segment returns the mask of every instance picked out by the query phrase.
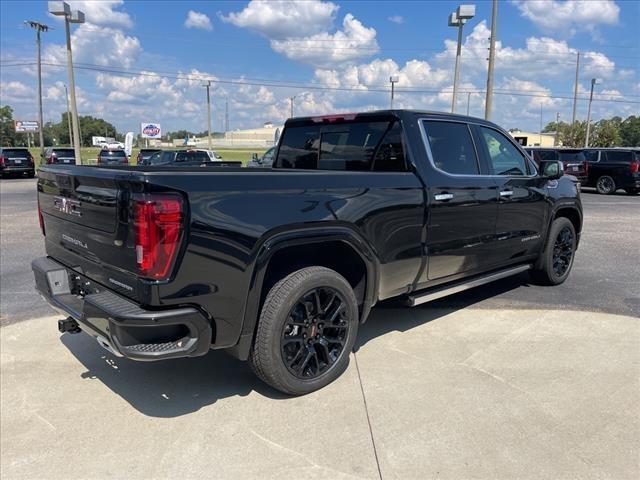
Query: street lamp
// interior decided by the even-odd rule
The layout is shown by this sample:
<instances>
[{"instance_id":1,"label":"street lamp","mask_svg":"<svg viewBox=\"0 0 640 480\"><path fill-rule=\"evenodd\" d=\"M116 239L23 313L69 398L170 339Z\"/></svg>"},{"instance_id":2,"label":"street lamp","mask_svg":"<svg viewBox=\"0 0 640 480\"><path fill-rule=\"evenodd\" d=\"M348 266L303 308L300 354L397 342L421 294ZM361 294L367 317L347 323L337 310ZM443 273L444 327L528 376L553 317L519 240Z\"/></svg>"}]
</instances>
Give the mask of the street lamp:
<instances>
[{"instance_id":1,"label":"street lamp","mask_svg":"<svg viewBox=\"0 0 640 480\"><path fill-rule=\"evenodd\" d=\"M585 142L585 148L587 148L589 143L590 128L591 114L591 109L593 97L594 86L601 83L601 79L591 78L591 85L589 102L588 109L587 122Z\"/></svg>"},{"instance_id":2,"label":"street lamp","mask_svg":"<svg viewBox=\"0 0 640 480\"><path fill-rule=\"evenodd\" d=\"M71 104L73 132L73 143L74 147L76 164L80 165L82 163L79 124L75 88L70 33L70 23L75 23L80 24L85 22L85 16L83 12L78 10L71 10L70 6L65 2L57 1L49 1L48 6L50 13L57 16L64 16L65 22L67 53L67 70Z\"/></svg>"},{"instance_id":3,"label":"street lamp","mask_svg":"<svg viewBox=\"0 0 640 480\"><path fill-rule=\"evenodd\" d=\"M455 12L452 12L449 17L448 25L452 27L458 27L457 51L456 54L454 79L451 112L454 113L456 104L457 91L459 80L459 76L461 52L461 47L463 31L463 27L466 22L475 16L475 5L460 5Z\"/></svg>"},{"instance_id":4,"label":"street lamp","mask_svg":"<svg viewBox=\"0 0 640 480\"><path fill-rule=\"evenodd\" d=\"M391 91L390 108L393 109L394 107L394 86L399 80L399 76L397 75L392 75L391 77L390 75Z\"/></svg>"}]
</instances>

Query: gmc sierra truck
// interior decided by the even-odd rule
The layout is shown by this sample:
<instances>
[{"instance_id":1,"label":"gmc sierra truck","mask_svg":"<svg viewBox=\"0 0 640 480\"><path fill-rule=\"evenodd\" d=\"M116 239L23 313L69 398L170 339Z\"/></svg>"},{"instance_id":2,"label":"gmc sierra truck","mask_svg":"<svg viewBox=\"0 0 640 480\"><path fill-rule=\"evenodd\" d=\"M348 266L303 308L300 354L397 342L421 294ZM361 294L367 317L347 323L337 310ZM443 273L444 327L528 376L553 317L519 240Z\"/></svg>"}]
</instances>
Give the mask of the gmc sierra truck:
<instances>
[{"instance_id":1,"label":"gmc sierra truck","mask_svg":"<svg viewBox=\"0 0 640 480\"><path fill-rule=\"evenodd\" d=\"M578 247L583 218L580 195L572 178L563 176L561 162L548 161L537 167L510 135L490 122L470 117L430 112L396 110L291 119L286 122L271 169L47 165L40 170L38 185L39 216L48 255L32 262L38 291L67 318L58 322L60 332L86 332L113 354L139 360L157 360L204 355L211 349L223 349L248 362L261 379L282 392L299 396L327 385L346 369L360 323L365 322L372 307L382 300L399 296L409 307L528 270L537 282L555 286L567 280Z\"/></svg>"}]
</instances>

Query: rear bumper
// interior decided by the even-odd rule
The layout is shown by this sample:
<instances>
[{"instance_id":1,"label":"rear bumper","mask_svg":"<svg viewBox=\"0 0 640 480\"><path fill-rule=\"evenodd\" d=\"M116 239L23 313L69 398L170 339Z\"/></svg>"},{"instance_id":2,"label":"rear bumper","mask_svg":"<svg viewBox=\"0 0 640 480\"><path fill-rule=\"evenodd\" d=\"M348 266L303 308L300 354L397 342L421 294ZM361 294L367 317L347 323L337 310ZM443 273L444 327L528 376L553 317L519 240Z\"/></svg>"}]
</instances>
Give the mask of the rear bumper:
<instances>
[{"instance_id":1,"label":"rear bumper","mask_svg":"<svg viewBox=\"0 0 640 480\"><path fill-rule=\"evenodd\" d=\"M76 320L82 330L96 338L101 345L116 355L136 360L158 360L170 358L189 357L204 355L210 349L212 338L211 322L198 309L191 307L182 307L169 310L147 310L80 275L49 257L42 257L34 260L32 264L37 290L53 307Z\"/></svg>"},{"instance_id":2,"label":"rear bumper","mask_svg":"<svg viewBox=\"0 0 640 480\"><path fill-rule=\"evenodd\" d=\"M5 165L0 167L0 172L3 173L24 173L35 172L35 167L33 166L21 166Z\"/></svg>"}]
</instances>

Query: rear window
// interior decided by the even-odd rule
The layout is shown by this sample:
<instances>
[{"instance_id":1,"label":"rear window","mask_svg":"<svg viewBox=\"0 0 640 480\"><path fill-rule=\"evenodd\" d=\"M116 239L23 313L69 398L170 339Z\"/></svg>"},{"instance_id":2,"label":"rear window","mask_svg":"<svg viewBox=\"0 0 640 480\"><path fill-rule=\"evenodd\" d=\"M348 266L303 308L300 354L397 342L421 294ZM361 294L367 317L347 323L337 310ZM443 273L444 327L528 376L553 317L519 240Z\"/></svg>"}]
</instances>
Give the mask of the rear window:
<instances>
[{"instance_id":1,"label":"rear window","mask_svg":"<svg viewBox=\"0 0 640 480\"><path fill-rule=\"evenodd\" d=\"M587 150L583 152L584 155L586 160L591 163L597 163L599 160L598 153L600 153L596 150Z\"/></svg>"},{"instance_id":2,"label":"rear window","mask_svg":"<svg viewBox=\"0 0 640 480\"><path fill-rule=\"evenodd\" d=\"M175 162L206 162L210 161L210 157L206 152L200 151L179 151L176 155Z\"/></svg>"},{"instance_id":3,"label":"rear window","mask_svg":"<svg viewBox=\"0 0 640 480\"><path fill-rule=\"evenodd\" d=\"M536 152L538 152L538 156L539 160L544 161L551 161L558 160L558 154L556 151L552 150L540 150Z\"/></svg>"},{"instance_id":4,"label":"rear window","mask_svg":"<svg viewBox=\"0 0 640 480\"><path fill-rule=\"evenodd\" d=\"M104 150L100 152L100 157L118 158L122 158L126 157L126 156L125 152L121 150L119 151L106 151Z\"/></svg>"},{"instance_id":5,"label":"rear window","mask_svg":"<svg viewBox=\"0 0 640 480\"><path fill-rule=\"evenodd\" d=\"M406 171L406 164L402 140L402 131L399 122L386 120L376 121L357 121L326 125L327 124L286 127L279 149L276 164L277 168L308 169L348 171Z\"/></svg>"},{"instance_id":6,"label":"rear window","mask_svg":"<svg viewBox=\"0 0 640 480\"><path fill-rule=\"evenodd\" d=\"M559 159L564 162L571 162L580 163L586 160L586 158L583 152L579 150L575 151L563 151L562 149L559 153Z\"/></svg>"},{"instance_id":7,"label":"rear window","mask_svg":"<svg viewBox=\"0 0 640 480\"><path fill-rule=\"evenodd\" d=\"M28 158L29 154L28 150L24 149L3 149L2 152L2 156L6 157L7 158Z\"/></svg>"},{"instance_id":8,"label":"rear window","mask_svg":"<svg viewBox=\"0 0 640 480\"><path fill-rule=\"evenodd\" d=\"M54 149L52 153L60 157L74 157L75 155L74 150L72 149Z\"/></svg>"}]
</instances>

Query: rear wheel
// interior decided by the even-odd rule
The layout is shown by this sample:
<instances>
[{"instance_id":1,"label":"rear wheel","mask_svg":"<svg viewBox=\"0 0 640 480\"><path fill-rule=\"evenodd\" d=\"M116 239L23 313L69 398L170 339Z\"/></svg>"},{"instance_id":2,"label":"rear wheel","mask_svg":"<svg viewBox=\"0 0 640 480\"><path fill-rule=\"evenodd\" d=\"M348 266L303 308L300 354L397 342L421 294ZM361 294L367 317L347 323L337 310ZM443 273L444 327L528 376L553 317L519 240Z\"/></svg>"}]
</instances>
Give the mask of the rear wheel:
<instances>
[{"instance_id":1,"label":"rear wheel","mask_svg":"<svg viewBox=\"0 0 640 480\"><path fill-rule=\"evenodd\" d=\"M562 283L568 278L573 264L577 241L575 229L571 221L563 216L554 220L551 226L545 250L541 255L535 267L531 272L532 279L538 283L545 285L557 285Z\"/></svg>"},{"instance_id":2,"label":"rear wheel","mask_svg":"<svg viewBox=\"0 0 640 480\"><path fill-rule=\"evenodd\" d=\"M320 389L340 376L348 366L349 358L356 337L358 324L358 311L356 299L350 284L334 270L316 266L301 269L282 279L271 288L264 302L249 360L251 367L260 378L275 389L291 395L301 395Z\"/></svg>"},{"instance_id":3,"label":"rear wheel","mask_svg":"<svg viewBox=\"0 0 640 480\"><path fill-rule=\"evenodd\" d=\"M603 175L598 178L596 182L596 189L598 193L606 195L609 194L613 194L617 189L616 183L612 177L607 175Z\"/></svg>"}]
</instances>

